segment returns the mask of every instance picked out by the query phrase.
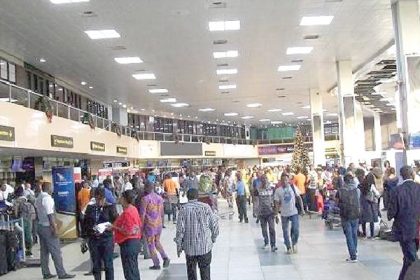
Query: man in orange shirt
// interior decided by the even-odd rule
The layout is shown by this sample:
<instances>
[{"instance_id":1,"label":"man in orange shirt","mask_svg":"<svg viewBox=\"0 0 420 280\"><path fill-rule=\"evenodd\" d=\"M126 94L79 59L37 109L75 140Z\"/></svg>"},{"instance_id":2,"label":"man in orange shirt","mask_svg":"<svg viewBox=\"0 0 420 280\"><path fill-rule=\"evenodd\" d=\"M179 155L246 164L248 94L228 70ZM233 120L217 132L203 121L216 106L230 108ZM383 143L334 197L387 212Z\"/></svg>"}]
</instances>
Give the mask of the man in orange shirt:
<instances>
[{"instance_id":1,"label":"man in orange shirt","mask_svg":"<svg viewBox=\"0 0 420 280\"><path fill-rule=\"evenodd\" d=\"M90 187L88 183L87 181L83 182L83 186L81 190L80 190L78 194L78 198L79 210L81 211L86 207L90 200Z\"/></svg>"},{"instance_id":2,"label":"man in orange shirt","mask_svg":"<svg viewBox=\"0 0 420 280\"><path fill-rule=\"evenodd\" d=\"M293 183L299 190L300 195L302 199L304 206L304 210L307 211L308 209L308 205L306 197L306 184L307 180L306 176L302 173L302 171L301 167L297 167L296 172L297 173L293 178Z\"/></svg>"},{"instance_id":3,"label":"man in orange shirt","mask_svg":"<svg viewBox=\"0 0 420 280\"><path fill-rule=\"evenodd\" d=\"M163 188L171 206L172 212L173 223L176 224L176 218L178 203L178 199L179 187L177 183L172 178L170 173L169 173L165 175L163 183ZM169 213L168 215L168 219L170 222L170 218L171 216Z\"/></svg>"}]
</instances>

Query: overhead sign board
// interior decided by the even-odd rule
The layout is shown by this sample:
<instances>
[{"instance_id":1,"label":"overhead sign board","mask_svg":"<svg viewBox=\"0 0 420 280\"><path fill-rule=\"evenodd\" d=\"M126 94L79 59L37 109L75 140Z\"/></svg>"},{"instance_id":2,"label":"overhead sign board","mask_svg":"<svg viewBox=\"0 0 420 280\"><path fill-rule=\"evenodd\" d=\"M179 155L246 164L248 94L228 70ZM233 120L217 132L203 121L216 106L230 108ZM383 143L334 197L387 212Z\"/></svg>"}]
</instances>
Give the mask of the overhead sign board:
<instances>
[{"instance_id":1,"label":"overhead sign board","mask_svg":"<svg viewBox=\"0 0 420 280\"><path fill-rule=\"evenodd\" d=\"M103 143L92 141L90 143L90 148L92 151L105 152L105 144Z\"/></svg>"},{"instance_id":2,"label":"overhead sign board","mask_svg":"<svg viewBox=\"0 0 420 280\"><path fill-rule=\"evenodd\" d=\"M5 141L15 141L15 129L14 127L4 126L0 126L0 140Z\"/></svg>"},{"instance_id":3,"label":"overhead sign board","mask_svg":"<svg viewBox=\"0 0 420 280\"><path fill-rule=\"evenodd\" d=\"M216 156L216 151L205 151L205 156L213 157Z\"/></svg>"},{"instance_id":4,"label":"overhead sign board","mask_svg":"<svg viewBox=\"0 0 420 280\"><path fill-rule=\"evenodd\" d=\"M74 145L72 137L68 137L55 135L51 135L51 145L52 147L69 148L73 148Z\"/></svg>"},{"instance_id":5,"label":"overhead sign board","mask_svg":"<svg viewBox=\"0 0 420 280\"><path fill-rule=\"evenodd\" d=\"M116 147L116 151L118 154L122 154L127 155L128 150L127 147L118 146Z\"/></svg>"}]
</instances>

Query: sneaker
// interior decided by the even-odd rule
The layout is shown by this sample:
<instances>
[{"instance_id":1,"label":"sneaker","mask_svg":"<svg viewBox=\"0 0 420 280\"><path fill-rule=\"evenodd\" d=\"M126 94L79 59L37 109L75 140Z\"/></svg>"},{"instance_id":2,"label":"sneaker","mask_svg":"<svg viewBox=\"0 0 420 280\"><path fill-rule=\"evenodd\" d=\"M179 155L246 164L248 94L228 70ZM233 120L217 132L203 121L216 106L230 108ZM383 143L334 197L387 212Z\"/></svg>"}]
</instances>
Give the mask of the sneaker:
<instances>
[{"instance_id":1,"label":"sneaker","mask_svg":"<svg viewBox=\"0 0 420 280\"><path fill-rule=\"evenodd\" d=\"M275 246L272 246L271 248L271 252L275 252L279 249Z\"/></svg>"},{"instance_id":2,"label":"sneaker","mask_svg":"<svg viewBox=\"0 0 420 280\"><path fill-rule=\"evenodd\" d=\"M57 279L70 279L75 278L76 275L66 274L62 276L57 277L59 278Z\"/></svg>"},{"instance_id":3,"label":"sneaker","mask_svg":"<svg viewBox=\"0 0 420 280\"><path fill-rule=\"evenodd\" d=\"M160 270L161 269L160 265L155 265L148 268L151 270Z\"/></svg>"},{"instance_id":4,"label":"sneaker","mask_svg":"<svg viewBox=\"0 0 420 280\"><path fill-rule=\"evenodd\" d=\"M48 275L44 275L43 278L44 279L51 279L57 277L57 275L51 274L46 274Z\"/></svg>"},{"instance_id":5,"label":"sneaker","mask_svg":"<svg viewBox=\"0 0 420 280\"><path fill-rule=\"evenodd\" d=\"M264 243L264 246L263 244L262 249L265 249L268 245L268 243Z\"/></svg>"},{"instance_id":6,"label":"sneaker","mask_svg":"<svg viewBox=\"0 0 420 280\"><path fill-rule=\"evenodd\" d=\"M169 267L170 263L170 259L169 258L165 258L163 261L163 268L165 268Z\"/></svg>"},{"instance_id":7,"label":"sneaker","mask_svg":"<svg viewBox=\"0 0 420 280\"><path fill-rule=\"evenodd\" d=\"M286 251L287 256L288 255L291 255L293 253L291 248L287 248Z\"/></svg>"},{"instance_id":8,"label":"sneaker","mask_svg":"<svg viewBox=\"0 0 420 280\"><path fill-rule=\"evenodd\" d=\"M245 223L248 223L249 222L248 219L245 219Z\"/></svg>"},{"instance_id":9,"label":"sneaker","mask_svg":"<svg viewBox=\"0 0 420 280\"><path fill-rule=\"evenodd\" d=\"M353 259L350 258L346 259L346 262L349 263L356 263L359 261L357 259Z\"/></svg>"},{"instance_id":10,"label":"sneaker","mask_svg":"<svg viewBox=\"0 0 420 280\"><path fill-rule=\"evenodd\" d=\"M256 219L256 223L258 224L259 223L259 219Z\"/></svg>"},{"instance_id":11,"label":"sneaker","mask_svg":"<svg viewBox=\"0 0 420 280\"><path fill-rule=\"evenodd\" d=\"M84 276L92 276L93 274L92 270L91 272L84 273Z\"/></svg>"},{"instance_id":12,"label":"sneaker","mask_svg":"<svg viewBox=\"0 0 420 280\"><path fill-rule=\"evenodd\" d=\"M293 245L292 247L292 251L295 255L296 253L297 255L298 251L297 245Z\"/></svg>"}]
</instances>

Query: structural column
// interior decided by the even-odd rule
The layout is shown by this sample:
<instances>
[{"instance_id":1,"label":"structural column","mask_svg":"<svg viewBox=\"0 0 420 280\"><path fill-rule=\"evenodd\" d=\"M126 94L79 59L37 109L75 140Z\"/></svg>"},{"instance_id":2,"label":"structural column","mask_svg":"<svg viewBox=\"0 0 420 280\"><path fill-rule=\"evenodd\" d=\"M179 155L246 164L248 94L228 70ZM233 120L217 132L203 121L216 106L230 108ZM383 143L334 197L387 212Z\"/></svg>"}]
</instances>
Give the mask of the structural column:
<instances>
[{"instance_id":1,"label":"structural column","mask_svg":"<svg viewBox=\"0 0 420 280\"><path fill-rule=\"evenodd\" d=\"M382 135L380 118L380 114L378 113L374 113L374 149L378 154L378 155L382 153Z\"/></svg>"},{"instance_id":2,"label":"structural column","mask_svg":"<svg viewBox=\"0 0 420 280\"><path fill-rule=\"evenodd\" d=\"M313 146L313 161L314 165L325 165L326 160L325 157L325 143L324 128L323 113L323 109L322 96L319 91L315 89L310 89L310 98L311 116L312 124Z\"/></svg>"},{"instance_id":3,"label":"structural column","mask_svg":"<svg viewBox=\"0 0 420 280\"><path fill-rule=\"evenodd\" d=\"M420 61L420 58L416 57L420 55L420 31L419 8L417 0L391 0L397 56L398 81L399 91L397 111L397 124L400 132L407 141L409 133L420 132L420 123L418 119L420 106L420 80L417 72L420 71L417 65ZM404 149L403 160L403 164L412 163L407 161L407 153Z\"/></svg>"},{"instance_id":4,"label":"structural column","mask_svg":"<svg viewBox=\"0 0 420 280\"><path fill-rule=\"evenodd\" d=\"M346 166L353 162L357 163L359 159L359 151L361 146L364 147L364 143L358 139L358 131L356 127L356 114L355 107L354 84L351 61L337 61L338 87L339 117L341 147L340 151L342 164Z\"/></svg>"},{"instance_id":5,"label":"structural column","mask_svg":"<svg viewBox=\"0 0 420 280\"><path fill-rule=\"evenodd\" d=\"M113 106L112 109L112 121L123 126L127 126L128 124L128 116L127 109L125 108Z\"/></svg>"}]
</instances>

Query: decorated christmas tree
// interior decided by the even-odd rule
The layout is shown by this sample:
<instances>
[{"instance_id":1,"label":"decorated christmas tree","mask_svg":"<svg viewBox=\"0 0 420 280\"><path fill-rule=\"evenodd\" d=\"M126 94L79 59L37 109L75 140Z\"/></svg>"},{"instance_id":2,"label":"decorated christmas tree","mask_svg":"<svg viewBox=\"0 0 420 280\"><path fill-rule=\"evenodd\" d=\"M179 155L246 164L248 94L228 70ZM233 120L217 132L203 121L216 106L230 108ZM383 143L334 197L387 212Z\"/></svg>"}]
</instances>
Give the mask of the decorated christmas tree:
<instances>
[{"instance_id":1,"label":"decorated christmas tree","mask_svg":"<svg viewBox=\"0 0 420 280\"><path fill-rule=\"evenodd\" d=\"M308 167L310 164L310 160L308 150L304 143L304 138L301 131L300 127L298 127L296 131L296 135L294 149L291 166L293 172L296 172L299 167L303 171L301 172L306 172Z\"/></svg>"}]
</instances>

